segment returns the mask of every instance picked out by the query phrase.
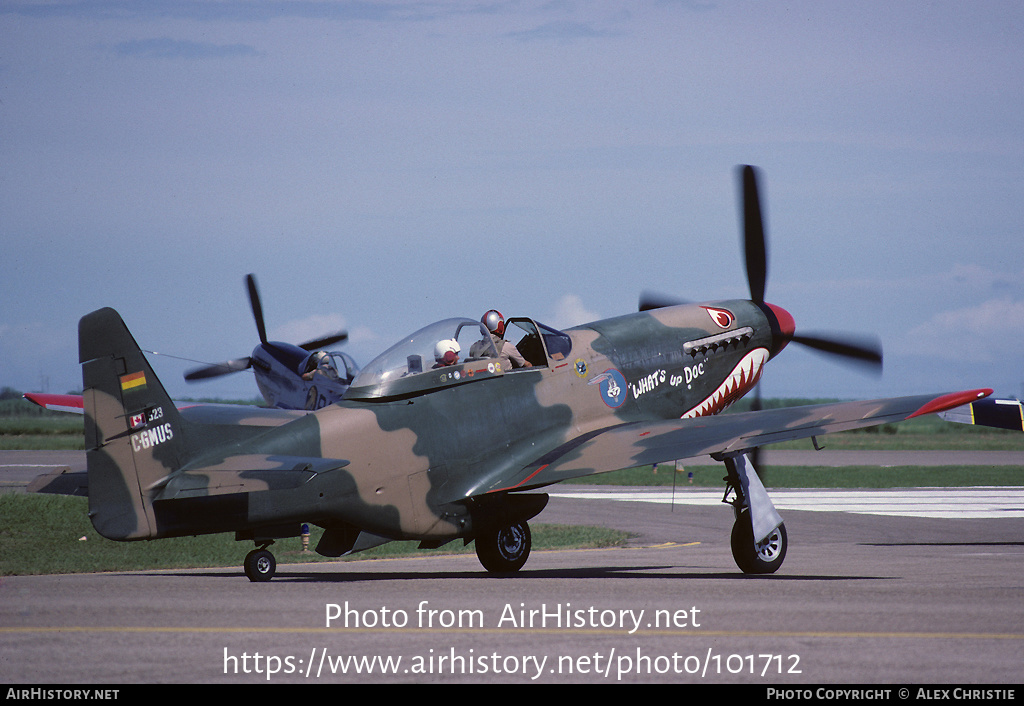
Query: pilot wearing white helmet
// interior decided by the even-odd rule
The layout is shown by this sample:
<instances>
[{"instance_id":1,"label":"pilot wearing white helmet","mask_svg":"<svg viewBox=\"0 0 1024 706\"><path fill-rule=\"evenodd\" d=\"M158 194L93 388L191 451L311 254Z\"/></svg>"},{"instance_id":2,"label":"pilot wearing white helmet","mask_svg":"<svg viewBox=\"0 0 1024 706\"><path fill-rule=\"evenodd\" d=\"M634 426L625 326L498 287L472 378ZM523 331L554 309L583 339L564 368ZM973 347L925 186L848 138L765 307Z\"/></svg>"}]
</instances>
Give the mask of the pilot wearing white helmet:
<instances>
[{"instance_id":1,"label":"pilot wearing white helmet","mask_svg":"<svg viewBox=\"0 0 1024 706\"><path fill-rule=\"evenodd\" d=\"M445 339L436 343L434 351L435 361L434 369L454 365L459 362L459 355L461 348L457 341L453 339Z\"/></svg>"}]
</instances>

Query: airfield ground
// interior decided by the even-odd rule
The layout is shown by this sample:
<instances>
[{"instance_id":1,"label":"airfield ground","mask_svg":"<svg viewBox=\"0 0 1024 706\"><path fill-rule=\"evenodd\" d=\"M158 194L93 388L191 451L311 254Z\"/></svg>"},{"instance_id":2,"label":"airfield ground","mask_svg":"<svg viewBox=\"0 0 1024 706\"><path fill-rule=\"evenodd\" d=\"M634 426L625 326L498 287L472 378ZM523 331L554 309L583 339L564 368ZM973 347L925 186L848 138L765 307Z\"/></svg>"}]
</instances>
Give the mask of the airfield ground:
<instances>
[{"instance_id":1,"label":"airfield ground","mask_svg":"<svg viewBox=\"0 0 1024 706\"><path fill-rule=\"evenodd\" d=\"M789 554L780 572L770 577L745 577L734 567L729 550L730 510L720 505L602 496L603 486L559 486L538 522L599 525L631 533L626 545L607 549L535 551L521 573L503 579L485 574L473 554L286 565L269 584L249 584L239 567L6 577L0 578L0 681L33 684L434 682L439 683L612 683L877 684L897 688L919 684L1016 685L1024 652L1024 606L1020 576L1024 574L1024 503L1018 490L988 517L907 516L921 491L907 490L895 508L884 513L844 510L782 510L790 536ZM591 495L570 497L578 489Z\"/></svg>"}]
</instances>

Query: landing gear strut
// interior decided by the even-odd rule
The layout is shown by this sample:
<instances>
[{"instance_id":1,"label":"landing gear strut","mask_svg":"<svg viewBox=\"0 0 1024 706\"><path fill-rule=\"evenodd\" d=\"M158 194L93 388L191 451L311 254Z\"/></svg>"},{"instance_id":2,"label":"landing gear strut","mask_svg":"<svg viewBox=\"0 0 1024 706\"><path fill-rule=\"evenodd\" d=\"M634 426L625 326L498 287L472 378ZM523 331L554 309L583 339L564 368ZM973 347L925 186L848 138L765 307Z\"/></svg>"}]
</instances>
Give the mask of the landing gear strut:
<instances>
[{"instance_id":1,"label":"landing gear strut","mask_svg":"<svg viewBox=\"0 0 1024 706\"><path fill-rule=\"evenodd\" d=\"M734 559L738 567L746 574L774 574L784 561L788 545L788 536L785 526L770 500L756 472L746 455L724 458L728 470L726 494L722 501L733 505L735 520L731 535L731 547ZM729 493L735 493L735 497L729 501Z\"/></svg>"},{"instance_id":2,"label":"landing gear strut","mask_svg":"<svg viewBox=\"0 0 1024 706\"><path fill-rule=\"evenodd\" d=\"M272 553L265 548L270 544L264 544L264 545L248 553L243 564L244 572L251 582L269 582L276 572L276 561Z\"/></svg>"},{"instance_id":3,"label":"landing gear strut","mask_svg":"<svg viewBox=\"0 0 1024 706\"><path fill-rule=\"evenodd\" d=\"M498 529L485 528L476 535L475 542L477 555L482 565L488 572L500 574L514 573L520 569L527 561L532 545L531 531L527 522L523 521Z\"/></svg>"}]
</instances>

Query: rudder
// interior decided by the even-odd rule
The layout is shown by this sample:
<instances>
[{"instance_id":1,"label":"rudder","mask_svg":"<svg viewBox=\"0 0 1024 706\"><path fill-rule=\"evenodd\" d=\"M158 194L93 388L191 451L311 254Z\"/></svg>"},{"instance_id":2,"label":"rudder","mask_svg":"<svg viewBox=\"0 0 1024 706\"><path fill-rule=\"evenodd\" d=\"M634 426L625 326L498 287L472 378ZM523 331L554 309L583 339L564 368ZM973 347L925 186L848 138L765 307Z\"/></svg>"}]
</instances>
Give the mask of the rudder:
<instances>
[{"instance_id":1,"label":"rudder","mask_svg":"<svg viewBox=\"0 0 1024 706\"><path fill-rule=\"evenodd\" d=\"M85 426L89 491L89 514L94 526L102 536L117 540L153 539L158 533L151 500L161 489L168 476L182 465L184 456L184 422L119 314L113 309L105 308L84 316L79 322L79 352L83 375Z\"/></svg>"}]
</instances>

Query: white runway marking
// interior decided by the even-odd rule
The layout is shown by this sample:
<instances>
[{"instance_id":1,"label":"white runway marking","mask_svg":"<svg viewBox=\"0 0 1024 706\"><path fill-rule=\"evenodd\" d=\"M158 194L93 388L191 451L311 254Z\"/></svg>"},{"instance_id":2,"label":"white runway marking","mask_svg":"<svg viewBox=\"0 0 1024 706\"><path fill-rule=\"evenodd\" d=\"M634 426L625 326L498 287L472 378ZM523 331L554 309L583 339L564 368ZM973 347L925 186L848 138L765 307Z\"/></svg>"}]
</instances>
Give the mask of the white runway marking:
<instances>
[{"instance_id":1,"label":"white runway marking","mask_svg":"<svg viewBox=\"0 0 1024 706\"><path fill-rule=\"evenodd\" d=\"M778 510L794 510L855 513L894 516L954 519L1024 518L1024 487L967 487L961 488L839 489L769 489L770 498ZM716 505L721 503L724 491L685 488L669 489L629 489L618 487L614 489L591 489L566 492L550 492L551 497L687 505Z\"/></svg>"}]
</instances>

